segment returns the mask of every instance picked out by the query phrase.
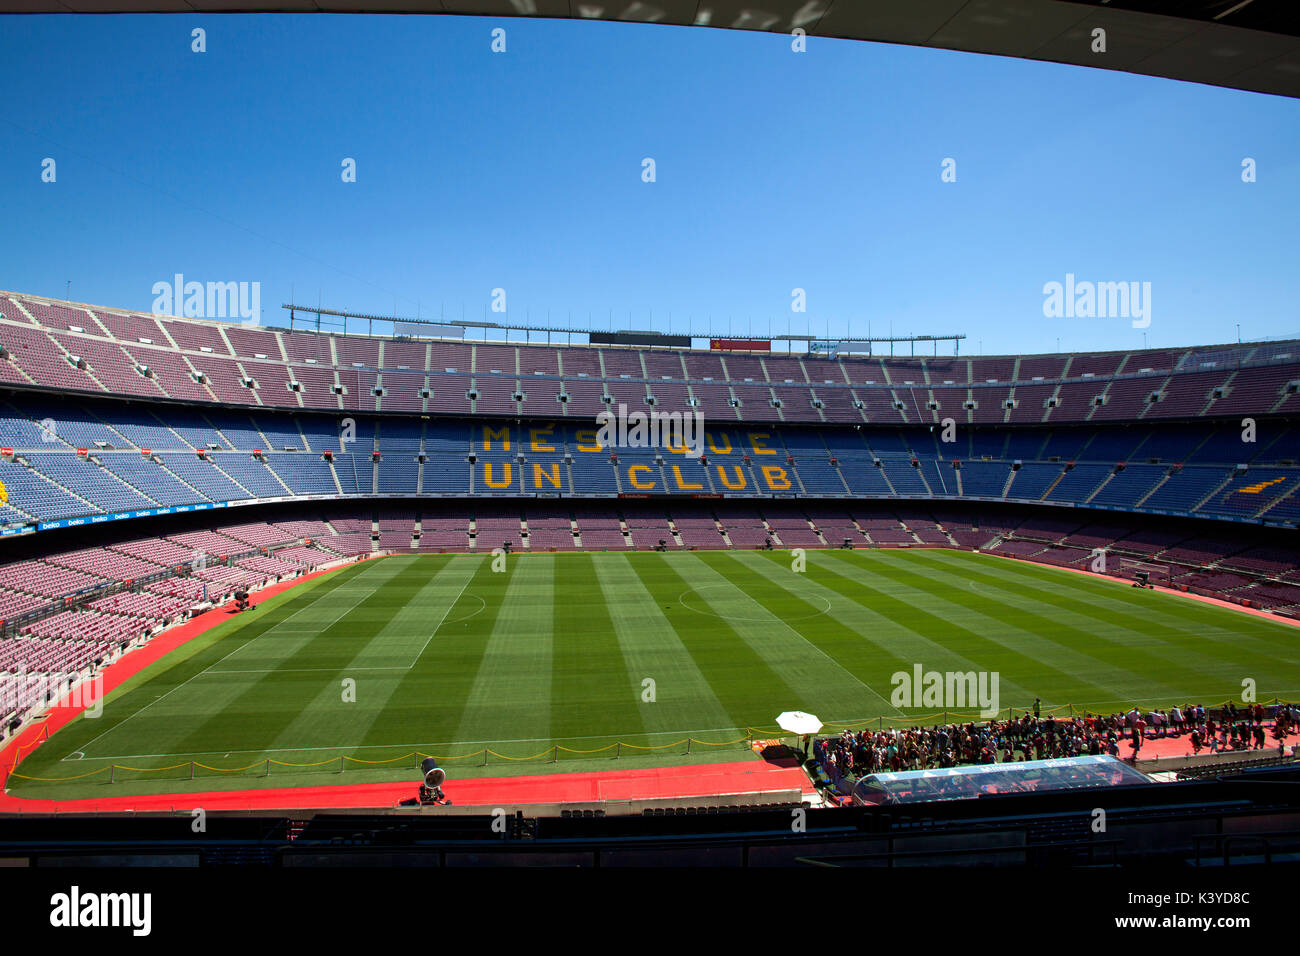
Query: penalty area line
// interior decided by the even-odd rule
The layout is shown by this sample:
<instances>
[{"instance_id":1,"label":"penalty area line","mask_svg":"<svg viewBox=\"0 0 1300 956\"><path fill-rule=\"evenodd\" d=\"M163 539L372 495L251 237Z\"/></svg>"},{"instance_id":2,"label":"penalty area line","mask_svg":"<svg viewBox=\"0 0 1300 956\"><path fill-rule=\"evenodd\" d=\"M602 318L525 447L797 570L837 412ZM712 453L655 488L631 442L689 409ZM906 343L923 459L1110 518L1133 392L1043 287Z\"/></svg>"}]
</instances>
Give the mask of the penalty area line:
<instances>
[{"instance_id":1,"label":"penalty area line","mask_svg":"<svg viewBox=\"0 0 1300 956\"><path fill-rule=\"evenodd\" d=\"M458 604L463 597L468 585L474 578L474 572L470 572L455 599L447 605L440 620L406 669L413 670L429 644L445 622L452 609Z\"/></svg>"}]
</instances>

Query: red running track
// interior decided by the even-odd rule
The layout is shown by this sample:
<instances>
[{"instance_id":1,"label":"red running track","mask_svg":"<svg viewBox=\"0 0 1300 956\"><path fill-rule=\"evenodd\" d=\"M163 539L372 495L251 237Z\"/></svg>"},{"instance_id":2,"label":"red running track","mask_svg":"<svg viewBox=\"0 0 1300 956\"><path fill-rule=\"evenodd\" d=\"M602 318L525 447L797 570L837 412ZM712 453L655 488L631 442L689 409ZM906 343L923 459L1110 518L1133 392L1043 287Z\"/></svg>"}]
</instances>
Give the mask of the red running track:
<instances>
[{"instance_id":1,"label":"red running track","mask_svg":"<svg viewBox=\"0 0 1300 956\"><path fill-rule=\"evenodd\" d=\"M450 780L443 789L454 805L490 807L611 800L690 798L724 794L752 794L797 789L805 793L815 792L807 776L797 767L779 767L756 760L716 764L512 777ZM415 796L420 775L413 767L410 781L365 784L152 795L74 800L28 800L5 795L0 801L0 813L188 811L199 806L206 811L230 810L363 809L390 808Z\"/></svg>"},{"instance_id":2,"label":"red running track","mask_svg":"<svg viewBox=\"0 0 1300 956\"><path fill-rule=\"evenodd\" d=\"M1138 761L1175 758L1194 755L1189 733L1178 736L1156 737L1145 736L1137 756ZM1266 746L1262 749L1249 749L1233 750L1221 748L1218 754L1231 754L1242 759L1260 758L1278 755L1280 743L1289 751L1292 746L1300 745L1300 733L1289 734L1282 742L1273 736L1273 723L1267 723ZM1120 756L1126 759L1133 756L1132 741L1128 733L1120 743ZM1203 756L1214 752L1204 744L1198 754Z\"/></svg>"}]
</instances>

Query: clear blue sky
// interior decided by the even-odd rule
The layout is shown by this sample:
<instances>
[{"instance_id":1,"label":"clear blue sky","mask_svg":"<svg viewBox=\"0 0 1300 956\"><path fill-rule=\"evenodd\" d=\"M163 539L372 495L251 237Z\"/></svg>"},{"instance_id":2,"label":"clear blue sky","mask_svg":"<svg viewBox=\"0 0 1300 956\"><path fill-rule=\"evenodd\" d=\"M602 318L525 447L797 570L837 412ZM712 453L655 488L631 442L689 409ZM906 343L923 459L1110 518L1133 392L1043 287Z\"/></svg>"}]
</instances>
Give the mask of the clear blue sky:
<instances>
[{"instance_id":1,"label":"clear blue sky","mask_svg":"<svg viewBox=\"0 0 1300 956\"><path fill-rule=\"evenodd\" d=\"M436 17L155 17L7 17L0 25L1 288L73 299L149 310L153 284L183 272L188 280L261 282L264 323L282 325L288 299L365 312L483 317L493 288L505 288L512 320L594 322L702 334L811 328L820 336L965 332L964 353L1141 347L1143 334L1124 319L1043 318L1043 285L1073 272L1080 280L1151 282L1150 346L1230 341L1300 332L1296 231L1300 216L1300 101L1111 72L957 53L812 38L801 55L780 35L642 25ZM207 29L207 53L190 52L190 29ZM807 290L807 314L791 314L791 289ZM1258 161L1258 182L1241 183L1242 157ZM42 158L57 159L57 183L40 182ZM491 29L507 29L507 53L491 52ZM944 158L957 160L957 183L939 181ZM356 158L357 183L340 181L343 158ZM642 158L656 159L657 183L641 182Z\"/></svg>"}]
</instances>

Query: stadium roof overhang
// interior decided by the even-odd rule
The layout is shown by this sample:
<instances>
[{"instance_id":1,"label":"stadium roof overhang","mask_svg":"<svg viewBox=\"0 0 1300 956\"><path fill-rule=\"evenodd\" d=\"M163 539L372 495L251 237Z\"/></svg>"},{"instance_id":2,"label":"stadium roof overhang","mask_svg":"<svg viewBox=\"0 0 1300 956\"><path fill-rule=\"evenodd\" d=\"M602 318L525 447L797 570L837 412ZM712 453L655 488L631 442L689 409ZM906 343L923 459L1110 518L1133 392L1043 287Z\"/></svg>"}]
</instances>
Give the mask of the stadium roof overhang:
<instances>
[{"instance_id":1,"label":"stadium roof overhang","mask_svg":"<svg viewBox=\"0 0 1300 956\"><path fill-rule=\"evenodd\" d=\"M0 0L0 13L102 13L147 12L200 13L297 12L445 14L561 18L703 26L788 34L800 27L810 36L876 41L1087 66L1300 98L1300 4L1270 0L985 0ZM1094 52L1096 30L1105 30L1105 52Z\"/></svg>"}]
</instances>

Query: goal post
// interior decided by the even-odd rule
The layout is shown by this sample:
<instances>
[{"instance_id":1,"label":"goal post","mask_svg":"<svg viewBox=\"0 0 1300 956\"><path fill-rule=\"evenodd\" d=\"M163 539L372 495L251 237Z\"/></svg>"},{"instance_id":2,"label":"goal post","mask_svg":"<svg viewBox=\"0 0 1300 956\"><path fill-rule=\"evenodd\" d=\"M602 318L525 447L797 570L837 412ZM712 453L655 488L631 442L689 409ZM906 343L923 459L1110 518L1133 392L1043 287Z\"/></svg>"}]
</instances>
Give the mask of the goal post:
<instances>
[{"instance_id":1,"label":"goal post","mask_svg":"<svg viewBox=\"0 0 1300 956\"><path fill-rule=\"evenodd\" d=\"M1150 583L1169 587L1173 587L1172 565L1142 561L1137 559L1121 558L1119 563L1118 572L1120 576L1131 579L1137 579L1140 573L1145 573Z\"/></svg>"}]
</instances>

